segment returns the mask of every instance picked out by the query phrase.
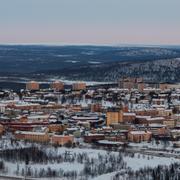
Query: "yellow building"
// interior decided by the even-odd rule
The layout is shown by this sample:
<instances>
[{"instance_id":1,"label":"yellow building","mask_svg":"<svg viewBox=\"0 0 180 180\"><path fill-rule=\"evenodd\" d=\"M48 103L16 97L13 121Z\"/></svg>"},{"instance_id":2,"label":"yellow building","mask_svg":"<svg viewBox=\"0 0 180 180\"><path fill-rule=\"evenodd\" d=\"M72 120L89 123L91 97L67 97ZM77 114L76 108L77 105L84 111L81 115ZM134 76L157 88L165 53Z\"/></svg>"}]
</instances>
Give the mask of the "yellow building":
<instances>
[{"instance_id":1,"label":"yellow building","mask_svg":"<svg viewBox=\"0 0 180 180\"><path fill-rule=\"evenodd\" d=\"M2 135L5 131L4 126L0 124L0 135Z\"/></svg>"},{"instance_id":2,"label":"yellow building","mask_svg":"<svg viewBox=\"0 0 180 180\"><path fill-rule=\"evenodd\" d=\"M143 82L142 83L138 83L137 86L139 92L143 92L145 86Z\"/></svg>"},{"instance_id":3,"label":"yellow building","mask_svg":"<svg viewBox=\"0 0 180 180\"><path fill-rule=\"evenodd\" d=\"M128 139L129 141L138 143L142 141L147 141L151 140L152 134L150 131L130 131L128 134Z\"/></svg>"},{"instance_id":4,"label":"yellow building","mask_svg":"<svg viewBox=\"0 0 180 180\"><path fill-rule=\"evenodd\" d=\"M161 90L165 90L168 89L168 84L166 83L161 83L160 82L159 87Z\"/></svg>"},{"instance_id":5,"label":"yellow building","mask_svg":"<svg viewBox=\"0 0 180 180\"><path fill-rule=\"evenodd\" d=\"M108 111L106 114L106 125L109 126L111 124L115 123L119 123L123 122L123 114L122 110L111 110L113 111Z\"/></svg>"},{"instance_id":6,"label":"yellow building","mask_svg":"<svg viewBox=\"0 0 180 180\"><path fill-rule=\"evenodd\" d=\"M66 128L66 126L65 125L57 124L51 124L48 126L49 132L63 132Z\"/></svg>"},{"instance_id":7,"label":"yellow building","mask_svg":"<svg viewBox=\"0 0 180 180\"><path fill-rule=\"evenodd\" d=\"M163 125L165 125L169 128L174 128L176 124L176 120L172 119L168 119L163 121Z\"/></svg>"},{"instance_id":8,"label":"yellow building","mask_svg":"<svg viewBox=\"0 0 180 180\"><path fill-rule=\"evenodd\" d=\"M64 83L59 81L55 81L51 83L53 84L50 85L51 88L57 91L65 90L64 89Z\"/></svg>"},{"instance_id":9,"label":"yellow building","mask_svg":"<svg viewBox=\"0 0 180 180\"><path fill-rule=\"evenodd\" d=\"M39 83L35 81L31 81L27 83L26 86L26 90L39 90Z\"/></svg>"},{"instance_id":10,"label":"yellow building","mask_svg":"<svg viewBox=\"0 0 180 180\"><path fill-rule=\"evenodd\" d=\"M86 88L86 83L74 83L72 86L72 88L74 91L78 90L76 91L81 90L85 90Z\"/></svg>"},{"instance_id":11,"label":"yellow building","mask_svg":"<svg viewBox=\"0 0 180 180\"><path fill-rule=\"evenodd\" d=\"M74 136L70 135L64 136L66 135L53 135L51 138L51 143L53 144L60 145L64 145L68 143L71 143L71 145L74 141Z\"/></svg>"},{"instance_id":12,"label":"yellow building","mask_svg":"<svg viewBox=\"0 0 180 180\"><path fill-rule=\"evenodd\" d=\"M27 123L28 121L28 120L27 116L21 116L19 121L23 123Z\"/></svg>"}]
</instances>

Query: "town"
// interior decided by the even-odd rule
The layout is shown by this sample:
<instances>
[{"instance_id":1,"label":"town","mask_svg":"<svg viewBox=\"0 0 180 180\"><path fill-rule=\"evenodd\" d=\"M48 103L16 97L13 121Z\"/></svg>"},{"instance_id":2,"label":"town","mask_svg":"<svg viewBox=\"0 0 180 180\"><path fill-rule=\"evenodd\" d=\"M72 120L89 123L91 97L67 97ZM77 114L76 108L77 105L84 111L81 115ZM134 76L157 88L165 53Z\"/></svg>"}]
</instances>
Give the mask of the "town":
<instances>
[{"instance_id":1,"label":"town","mask_svg":"<svg viewBox=\"0 0 180 180\"><path fill-rule=\"evenodd\" d=\"M89 86L84 82L75 82L68 86L62 82L57 80L50 83L49 88L42 89L40 84L35 81L27 82L26 89L22 89L17 92L10 90L0 90L0 119L1 149L2 153L0 156L2 160L7 154L7 149L13 150L12 143L21 144L21 148L30 148L30 144L36 144L39 148L45 146L59 148L63 147L70 148L85 148L118 152L121 151L133 154L138 153L148 157L150 156L172 158L179 160L180 136L180 84L160 83L146 82L141 78L124 77L118 80L117 83L93 85ZM24 177L24 172L20 174ZM17 145L14 149L18 149ZM65 153L69 153L68 149Z\"/></svg>"}]
</instances>

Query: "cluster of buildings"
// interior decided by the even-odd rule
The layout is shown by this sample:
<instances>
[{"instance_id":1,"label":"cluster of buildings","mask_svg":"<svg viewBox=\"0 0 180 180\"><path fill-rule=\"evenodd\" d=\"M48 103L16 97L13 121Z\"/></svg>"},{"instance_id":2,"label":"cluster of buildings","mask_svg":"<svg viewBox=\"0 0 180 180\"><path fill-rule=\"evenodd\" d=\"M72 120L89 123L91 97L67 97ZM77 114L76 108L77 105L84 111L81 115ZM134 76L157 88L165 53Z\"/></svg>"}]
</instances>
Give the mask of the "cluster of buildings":
<instances>
[{"instance_id":1,"label":"cluster of buildings","mask_svg":"<svg viewBox=\"0 0 180 180\"><path fill-rule=\"evenodd\" d=\"M124 89L132 90L133 89L137 89L138 91L143 92L147 90L158 89L162 90L173 89L177 89L179 88L179 84L177 83L171 83L159 82L161 83L157 82L152 82L144 81L144 79L142 78L123 77L118 80L118 84L119 88Z\"/></svg>"},{"instance_id":2,"label":"cluster of buildings","mask_svg":"<svg viewBox=\"0 0 180 180\"><path fill-rule=\"evenodd\" d=\"M56 80L58 81L55 81L50 84L50 88L56 91L63 91L65 89L64 84L63 82ZM27 83L26 86L26 90L35 91L40 90L40 84L38 82L34 81L31 81ZM72 89L75 90L85 90L86 88L86 83L82 82L76 82L78 83L73 83L72 85Z\"/></svg>"},{"instance_id":3,"label":"cluster of buildings","mask_svg":"<svg viewBox=\"0 0 180 180\"><path fill-rule=\"evenodd\" d=\"M175 142L176 146L178 145L177 140L180 140L180 86L177 84L169 84L145 83L142 78L122 78L116 86L111 87L110 85L88 86L84 83L74 83L71 87L67 89L63 82L57 81L51 83L49 89L40 89L39 82L31 81L26 84L26 90L18 92L3 90L0 93L0 134L2 135L11 132L14 138L18 140L23 140L42 143L49 143L55 145L69 145L76 144L80 142L89 143L95 143L104 146L120 146L132 142L139 143L144 141L149 142L153 139Z\"/></svg>"}]
</instances>

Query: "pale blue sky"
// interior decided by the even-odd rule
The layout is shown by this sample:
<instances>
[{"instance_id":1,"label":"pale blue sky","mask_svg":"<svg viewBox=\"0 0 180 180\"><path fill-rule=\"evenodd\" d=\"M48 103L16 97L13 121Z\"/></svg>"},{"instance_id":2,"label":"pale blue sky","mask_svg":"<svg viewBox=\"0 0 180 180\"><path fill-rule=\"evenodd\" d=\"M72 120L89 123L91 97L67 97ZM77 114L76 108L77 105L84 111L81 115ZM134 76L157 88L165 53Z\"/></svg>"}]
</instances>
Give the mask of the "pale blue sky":
<instances>
[{"instance_id":1,"label":"pale blue sky","mask_svg":"<svg viewBox=\"0 0 180 180\"><path fill-rule=\"evenodd\" d=\"M125 44L123 43L132 44L180 44L180 0L0 0L0 44L5 43L49 43L72 44Z\"/></svg>"}]
</instances>

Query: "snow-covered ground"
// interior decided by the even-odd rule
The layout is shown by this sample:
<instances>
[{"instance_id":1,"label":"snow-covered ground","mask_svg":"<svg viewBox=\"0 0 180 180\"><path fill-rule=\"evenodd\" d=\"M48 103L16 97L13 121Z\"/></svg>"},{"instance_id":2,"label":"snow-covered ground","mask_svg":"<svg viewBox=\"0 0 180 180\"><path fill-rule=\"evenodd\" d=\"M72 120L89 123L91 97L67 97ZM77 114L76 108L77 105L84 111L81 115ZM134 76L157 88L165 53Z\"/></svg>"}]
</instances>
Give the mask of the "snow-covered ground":
<instances>
[{"instance_id":1,"label":"snow-covered ground","mask_svg":"<svg viewBox=\"0 0 180 180\"><path fill-rule=\"evenodd\" d=\"M29 164L28 167L29 167L34 171L42 169L43 169L47 170L50 166L51 169L61 170L60 169L66 172L67 171L77 171L78 173L83 170L83 165L79 163L73 163L66 162L62 163L56 163L40 164ZM9 162L5 162L5 167L6 167L8 171L8 175L12 176L16 174L17 168L18 166L19 170L19 173L21 173L23 168L24 170L25 168L25 163L17 163Z\"/></svg>"},{"instance_id":2,"label":"snow-covered ground","mask_svg":"<svg viewBox=\"0 0 180 180\"><path fill-rule=\"evenodd\" d=\"M118 172L111 172L113 173L109 173L101 175L92 179L93 180L112 180L112 177ZM122 178L122 180L123 180L123 179Z\"/></svg>"},{"instance_id":3,"label":"snow-covered ground","mask_svg":"<svg viewBox=\"0 0 180 180\"><path fill-rule=\"evenodd\" d=\"M18 141L10 140L10 137L7 138L3 136L0 140L0 150L15 149L23 148L28 147L29 147L33 144L29 143L25 143L24 141ZM9 136L11 136L10 133Z\"/></svg>"},{"instance_id":4,"label":"snow-covered ground","mask_svg":"<svg viewBox=\"0 0 180 180\"><path fill-rule=\"evenodd\" d=\"M165 144L163 141L158 141L158 142L157 144L155 140L153 141L149 142L151 143L146 142L136 143L131 143L127 144L131 147L140 148L145 148L156 149L160 149L158 150L163 149L172 149L173 147L173 143L171 141L167 141Z\"/></svg>"},{"instance_id":5,"label":"snow-covered ground","mask_svg":"<svg viewBox=\"0 0 180 180\"><path fill-rule=\"evenodd\" d=\"M146 155L138 154L140 153L135 153L134 156L126 154L122 155L124 163L125 161L126 168L130 168L135 171L145 167L156 167L159 165L169 165L176 162L180 163L179 159L163 157L158 157ZM68 152L71 155L87 153L89 159L94 158L95 160L98 159L98 156L101 155L105 157L108 155L114 155L117 157L119 156L119 152L108 152L105 150L88 149L75 148L71 148L71 149L63 147L59 148L49 147L45 147L41 149L48 154L61 155L63 155ZM52 170L63 170L64 172L71 171L77 171L77 173L79 173L84 169L84 165L83 163L73 162L72 163L68 162L63 162L59 163L55 162L50 162L52 163L42 164L35 164L31 163L27 166L35 172L41 170L41 169L48 170L49 166ZM5 162L5 166L8 171L8 175L17 175L17 169L19 169L19 172L22 172L22 169L25 169L25 164L20 162L15 162L17 163L11 162ZM106 179L107 180L111 180L112 178L118 171L114 171L114 172L109 173L98 176L93 178L89 178L89 179L98 180L102 180Z\"/></svg>"},{"instance_id":6,"label":"snow-covered ground","mask_svg":"<svg viewBox=\"0 0 180 180\"><path fill-rule=\"evenodd\" d=\"M125 162L126 162L128 167L132 168L134 170L139 170L140 168L147 167L151 167L153 168L158 166L159 165L170 165L172 163L179 162L180 164L180 160L174 158L158 157L154 156L142 155L137 153L133 156L135 157L125 157L123 158Z\"/></svg>"}]
</instances>

